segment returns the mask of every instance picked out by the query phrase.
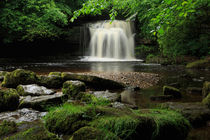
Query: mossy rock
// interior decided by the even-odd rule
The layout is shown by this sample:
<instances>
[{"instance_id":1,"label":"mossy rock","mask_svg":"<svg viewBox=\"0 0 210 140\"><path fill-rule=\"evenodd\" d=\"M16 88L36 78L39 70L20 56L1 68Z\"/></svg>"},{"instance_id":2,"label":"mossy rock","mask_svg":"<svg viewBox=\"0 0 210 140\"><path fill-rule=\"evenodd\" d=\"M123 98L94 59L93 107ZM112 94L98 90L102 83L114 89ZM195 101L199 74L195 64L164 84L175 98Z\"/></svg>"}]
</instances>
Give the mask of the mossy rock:
<instances>
[{"instance_id":1,"label":"mossy rock","mask_svg":"<svg viewBox=\"0 0 210 140\"><path fill-rule=\"evenodd\" d=\"M202 95L204 99L210 92L210 82L206 81L207 82L204 82L202 90Z\"/></svg>"},{"instance_id":2,"label":"mossy rock","mask_svg":"<svg viewBox=\"0 0 210 140\"><path fill-rule=\"evenodd\" d=\"M11 72L6 74L2 83L2 87L16 88L19 84L24 84L22 85L31 84L37 83L38 78L37 77L35 73L34 72L22 69L17 69Z\"/></svg>"},{"instance_id":3,"label":"mossy rock","mask_svg":"<svg viewBox=\"0 0 210 140\"><path fill-rule=\"evenodd\" d=\"M121 89L125 88L125 85L121 83L111 80L102 78L95 76L79 74L71 73L67 72L63 72L62 74L62 78L66 81L67 80L78 80L84 82L86 85L87 86L94 89L98 90L99 88L99 90L114 89Z\"/></svg>"},{"instance_id":4,"label":"mossy rock","mask_svg":"<svg viewBox=\"0 0 210 140\"><path fill-rule=\"evenodd\" d=\"M17 109L17 108L19 104L19 96L16 90L14 89L2 89L4 90L0 90L0 112L5 111L13 110Z\"/></svg>"},{"instance_id":5,"label":"mossy rock","mask_svg":"<svg viewBox=\"0 0 210 140\"><path fill-rule=\"evenodd\" d=\"M197 69L201 69L210 68L210 59L204 59L202 60L198 60L187 64L186 67L186 68Z\"/></svg>"},{"instance_id":6,"label":"mossy rock","mask_svg":"<svg viewBox=\"0 0 210 140\"><path fill-rule=\"evenodd\" d=\"M0 123L0 139L2 139L2 138L7 136L8 135L13 133L17 131L17 127L16 123L12 121L8 121L4 120L4 121Z\"/></svg>"},{"instance_id":7,"label":"mossy rock","mask_svg":"<svg viewBox=\"0 0 210 140\"><path fill-rule=\"evenodd\" d=\"M56 76L62 77L61 76L61 72L51 72L47 75L49 76L53 76L51 75Z\"/></svg>"},{"instance_id":8,"label":"mossy rock","mask_svg":"<svg viewBox=\"0 0 210 140\"><path fill-rule=\"evenodd\" d=\"M208 95L208 96L205 97L202 101L203 104L207 105L210 110L210 91Z\"/></svg>"},{"instance_id":9,"label":"mossy rock","mask_svg":"<svg viewBox=\"0 0 210 140\"><path fill-rule=\"evenodd\" d=\"M3 81L6 74L10 72L4 71L0 71L0 81Z\"/></svg>"},{"instance_id":10,"label":"mossy rock","mask_svg":"<svg viewBox=\"0 0 210 140\"><path fill-rule=\"evenodd\" d=\"M37 124L39 125L36 125L33 127L21 132L17 133L14 135L10 136L4 139L7 140L60 140L56 135L47 131L42 124Z\"/></svg>"},{"instance_id":11,"label":"mossy rock","mask_svg":"<svg viewBox=\"0 0 210 140\"><path fill-rule=\"evenodd\" d=\"M56 75L44 76L46 75L41 75L40 77L39 75L39 80L38 84L42 86L44 86L48 88L56 88L54 89L61 88L62 87L63 81L61 77L61 76Z\"/></svg>"},{"instance_id":12,"label":"mossy rock","mask_svg":"<svg viewBox=\"0 0 210 140\"><path fill-rule=\"evenodd\" d=\"M119 140L121 139L112 133L108 131L105 131L101 130L88 126L85 127L83 127L81 128L73 134L73 136L69 139L72 140Z\"/></svg>"},{"instance_id":13,"label":"mossy rock","mask_svg":"<svg viewBox=\"0 0 210 140\"><path fill-rule=\"evenodd\" d=\"M84 83L80 81L67 81L63 83L63 85L62 92L70 97L75 98L77 97L80 92L84 92L85 90L85 83Z\"/></svg>"},{"instance_id":14,"label":"mossy rock","mask_svg":"<svg viewBox=\"0 0 210 140\"><path fill-rule=\"evenodd\" d=\"M163 89L163 94L166 95L171 95L175 98L181 98L182 96L180 90L176 88L169 86L164 86Z\"/></svg>"}]
</instances>

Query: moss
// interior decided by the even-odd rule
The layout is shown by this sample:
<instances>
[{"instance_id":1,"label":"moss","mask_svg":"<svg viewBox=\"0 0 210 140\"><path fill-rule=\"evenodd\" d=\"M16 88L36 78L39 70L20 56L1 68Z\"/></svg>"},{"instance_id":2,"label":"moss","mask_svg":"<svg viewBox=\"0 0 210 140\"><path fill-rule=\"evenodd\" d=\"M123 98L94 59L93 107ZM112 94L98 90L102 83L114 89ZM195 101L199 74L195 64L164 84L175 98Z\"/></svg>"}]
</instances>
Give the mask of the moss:
<instances>
[{"instance_id":1,"label":"moss","mask_svg":"<svg viewBox=\"0 0 210 140\"><path fill-rule=\"evenodd\" d=\"M112 133L108 131L104 131L88 126L84 127L83 127L79 129L79 130L74 133L70 140L94 140L92 139L101 140L119 140L121 139Z\"/></svg>"},{"instance_id":2,"label":"moss","mask_svg":"<svg viewBox=\"0 0 210 140\"><path fill-rule=\"evenodd\" d=\"M175 98L181 98L182 96L180 90L176 88L169 86L164 86L163 89L163 94L166 95L171 95Z\"/></svg>"},{"instance_id":3,"label":"moss","mask_svg":"<svg viewBox=\"0 0 210 140\"><path fill-rule=\"evenodd\" d=\"M77 94L80 94L80 92L84 92L85 90L85 84L83 82L77 81L67 81L63 83L63 85L62 92L70 97L75 98L79 95Z\"/></svg>"},{"instance_id":4,"label":"moss","mask_svg":"<svg viewBox=\"0 0 210 140\"><path fill-rule=\"evenodd\" d=\"M0 81L3 81L6 74L10 72L2 71L0 71Z\"/></svg>"},{"instance_id":5,"label":"moss","mask_svg":"<svg viewBox=\"0 0 210 140\"><path fill-rule=\"evenodd\" d=\"M53 76L51 75L56 76L62 77L61 76L61 72L50 72L48 76Z\"/></svg>"},{"instance_id":6,"label":"moss","mask_svg":"<svg viewBox=\"0 0 210 140\"><path fill-rule=\"evenodd\" d=\"M17 108L19 104L19 96L16 90L14 89L3 89L5 90L0 90L0 112L4 111L13 110L17 109Z\"/></svg>"},{"instance_id":7,"label":"moss","mask_svg":"<svg viewBox=\"0 0 210 140\"><path fill-rule=\"evenodd\" d=\"M16 134L5 139L6 140L24 140L22 139L27 140L60 140L56 135L47 131L44 127L45 126L38 124L40 125L37 125L33 127L26 130L27 131L20 132Z\"/></svg>"},{"instance_id":8,"label":"moss","mask_svg":"<svg viewBox=\"0 0 210 140\"><path fill-rule=\"evenodd\" d=\"M203 59L205 60L198 60L187 64L186 67L187 68L197 68L195 69L209 68L210 66L210 61L207 59Z\"/></svg>"},{"instance_id":9,"label":"moss","mask_svg":"<svg viewBox=\"0 0 210 140\"><path fill-rule=\"evenodd\" d=\"M39 76L38 80L39 78L39 80L38 84L42 86L44 86L48 88L58 88L62 87L63 81L61 77L62 76L55 75L45 76L41 75L43 76Z\"/></svg>"},{"instance_id":10,"label":"moss","mask_svg":"<svg viewBox=\"0 0 210 140\"><path fill-rule=\"evenodd\" d=\"M210 90L210 82L206 81L205 81L203 85L202 94L203 98L204 98L209 94Z\"/></svg>"},{"instance_id":11,"label":"moss","mask_svg":"<svg viewBox=\"0 0 210 140\"><path fill-rule=\"evenodd\" d=\"M203 104L207 105L210 110L210 91L208 95L208 96L205 97L202 101Z\"/></svg>"},{"instance_id":12,"label":"moss","mask_svg":"<svg viewBox=\"0 0 210 140\"><path fill-rule=\"evenodd\" d=\"M149 109L151 110L141 110L136 112L138 112L137 114L141 116L152 118L155 122L156 126L156 128L152 135L152 139L157 140L165 140L169 139L173 140L182 139L182 140L186 138L191 127L189 121L185 119L182 115L177 112L169 110L153 109Z\"/></svg>"},{"instance_id":13,"label":"moss","mask_svg":"<svg viewBox=\"0 0 210 140\"><path fill-rule=\"evenodd\" d=\"M3 81L2 84L3 87L8 87L15 88L20 84L24 84L22 85L28 84L32 84L37 83L38 78L37 77L35 73L34 72L21 69L17 69L11 72L12 73L7 73L5 76Z\"/></svg>"},{"instance_id":14,"label":"moss","mask_svg":"<svg viewBox=\"0 0 210 140\"><path fill-rule=\"evenodd\" d=\"M8 135L17 131L17 126L15 122L8 121L4 120L0 125L0 138L4 137Z\"/></svg>"},{"instance_id":15,"label":"moss","mask_svg":"<svg viewBox=\"0 0 210 140\"><path fill-rule=\"evenodd\" d=\"M23 86L19 85L19 87L18 85L16 89L19 94L19 95L24 96L26 96L28 94L24 92L24 90Z\"/></svg>"},{"instance_id":16,"label":"moss","mask_svg":"<svg viewBox=\"0 0 210 140\"><path fill-rule=\"evenodd\" d=\"M68 104L64 104L63 106L56 108L52 109L44 118L46 123L45 124L46 128L51 132L57 133L60 134L71 134L75 131L82 127L87 125L88 121L92 120L96 115L95 110L93 107L94 106L84 106Z\"/></svg>"}]
</instances>

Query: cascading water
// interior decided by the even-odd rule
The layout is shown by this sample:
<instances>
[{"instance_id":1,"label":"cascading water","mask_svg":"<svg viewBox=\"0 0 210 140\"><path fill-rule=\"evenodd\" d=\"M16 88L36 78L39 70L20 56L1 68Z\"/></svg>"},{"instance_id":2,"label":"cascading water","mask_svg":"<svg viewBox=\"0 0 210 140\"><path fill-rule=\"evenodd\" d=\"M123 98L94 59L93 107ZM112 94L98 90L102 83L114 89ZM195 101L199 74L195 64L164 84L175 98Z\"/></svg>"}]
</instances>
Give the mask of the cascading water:
<instances>
[{"instance_id":1,"label":"cascading water","mask_svg":"<svg viewBox=\"0 0 210 140\"><path fill-rule=\"evenodd\" d=\"M129 22L116 20L111 23L108 21L99 22L94 24L90 24L89 27L90 34L89 55L88 59L90 60L94 60L98 61L103 60L116 60L129 61L136 60L134 54L134 34L132 33L132 29L131 22Z\"/></svg>"}]
</instances>

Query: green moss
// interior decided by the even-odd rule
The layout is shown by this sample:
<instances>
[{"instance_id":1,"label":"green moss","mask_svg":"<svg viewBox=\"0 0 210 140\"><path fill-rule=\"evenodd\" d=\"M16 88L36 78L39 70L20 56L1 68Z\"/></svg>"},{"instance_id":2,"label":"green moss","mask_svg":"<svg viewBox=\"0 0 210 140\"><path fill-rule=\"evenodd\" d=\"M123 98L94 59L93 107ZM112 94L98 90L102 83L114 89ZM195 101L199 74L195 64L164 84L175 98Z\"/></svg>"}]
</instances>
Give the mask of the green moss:
<instances>
[{"instance_id":1,"label":"green moss","mask_svg":"<svg viewBox=\"0 0 210 140\"><path fill-rule=\"evenodd\" d=\"M3 137L4 137L8 135L17 131L17 126L15 122L7 121L3 121L0 125L0 140L2 136Z\"/></svg>"},{"instance_id":2,"label":"green moss","mask_svg":"<svg viewBox=\"0 0 210 140\"><path fill-rule=\"evenodd\" d=\"M203 98L204 98L209 94L210 90L210 82L206 81L205 81L203 85L202 94Z\"/></svg>"},{"instance_id":3,"label":"green moss","mask_svg":"<svg viewBox=\"0 0 210 140\"><path fill-rule=\"evenodd\" d=\"M163 94L166 95L171 95L175 98L181 98L182 96L180 90L176 88L169 86L164 86L163 89Z\"/></svg>"},{"instance_id":4,"label":"green moss","mask_svg":"<svg viewBox=\"0 0 210 140\"><path fill-rule=\"evenodd\" d=\"M87 127L83 127L79 129L79 130L74 133L70 140L94 140L92 139L101 140L119 140L121 139L112 133L108 131L103 131L92 127L86 126Z\"/></svg>"},{"instance_id":5,"label":"green moss","mask_svg":"<svg viewBox=\"0 0 210 140\"><path fill-rule=\"evenodd\" d=\"M62 92L70 97L75 98L79 95L77 94L80 94L80 92L84 92L85 90L85 84L83 82L77 81L67 81L63 83L63 85Z\"/></svg>"},{"instance_id":6,"label":"green moss","mask_svg":"<svg viewBox=\"0 0 210 140\"><path fill-rule=\"evenodd\" d=\"M19 94L19 95L24 96L28 95L24 92L24 88L23 87L19 85L19 87L18 85L16 89Z\"/></svg>"},{"instance_id":7,"label":"green moss","mask_svg":"<svg viewBox=\"0 0 210 140\"><path fill-rule=\"evenodd\" d=\"M208 106L209 109L210 107L210 91L208 95L209 96L207 96L203 99L202 103Z\"/></svg>"},{"instance_id":8,"label":"green moss","mask_svg":"<svg viewBox=\"0 0 210 140\"><path fill-rule=\"evenodd\" d=\"M186 138L191 127L189 121L185 119L182 115L177 112L169 110L153 109L149 109L151 110L143 110L137 111L139 116L142 116L151 118L155 121L156 127L156 128L152 135L152 139L159 140L172 139L170 140L184 139Z\"/></svg>"},{"instance_id":9,"label":"green moss","mask_svg":"<svg viewBox=\"0 0 210 140\"><path fill-rule=\"evenodd\" d=\"M11 72L12 73L7 73L5 76L3 81L2 84L3 87L10 87L15 88L20 84L32 84L37 83L38 78L37 77L35 73L34 72L21 69L17 69Z\"/></svg>"},{"instance_id":10,"label":"green moss","mask_svg":"<svg viewBox=\"0 0 210 140\"><path fill-rule=\"evenodd\" d=\"M17 109L17 108L19 104L19 96L16 90L14 89L6 89L4 90L0 90L0 112L4 111L13 110Z\"/></svg>"},{"instance_id":11,"label":"green moss","mask_svg":"<svg viewBox=\"0 0 210 140\"><path fill-rule=\"evenodd\" d=\"M27 131L20 132L16 134L5 139L6 140L18 140L16 139L21 140L61 140L54 134L49 132L45 129L43 125L37 125L31 128L26 130Z\"/></svg>"},{"instance_id":12,"label":"green moss","mask_svg":"<svg viewBox=\"0 0 210 140\"><path fill-rule=\"evenodd\" d=\"M61 72L50 72L48 76L53 76L51 75L56 76L62 77L61 76Z\"/></svg>"},{"instance_id":13,"label":"green moss","mask_svg":"<svg viewBox=\"0 0 210 140\"><path fill-rule=\"evenodd\" d=\"M210 61L207 59L203 59L205 60L198 60L187 64L186 67L187 68L199 68L197 69L202 68L208 68L210 65Z\"/></svg>"},{"instance_id":14,"label":"green moss","mask_svg":"<svg viewBox=\"0 0 210 140\"><path fill-rule=\"evenodd\" d=\"M39 78L39 80L38 84L44 86L48 88L58 88L62 87L63 81L61 77L62 76L55 75L45 76L41 75L43 76L39 76L38 80Z\"/></svg>"}]
</instances>

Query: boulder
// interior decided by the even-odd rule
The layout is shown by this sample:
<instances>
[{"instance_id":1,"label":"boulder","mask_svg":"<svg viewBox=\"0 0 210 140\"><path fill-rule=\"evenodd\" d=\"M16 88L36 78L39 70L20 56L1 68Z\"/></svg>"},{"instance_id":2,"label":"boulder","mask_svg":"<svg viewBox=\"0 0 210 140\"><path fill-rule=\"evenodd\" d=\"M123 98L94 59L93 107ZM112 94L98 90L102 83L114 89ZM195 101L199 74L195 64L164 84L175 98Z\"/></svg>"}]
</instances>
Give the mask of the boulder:
<instances>
[{"instance_id":1,"label":"boulder","mask_svg":"<svg viewBox=\"0 0 210 140\"><path fill-rule=\"evenodd\" d=\"M34 84L30 85L19 85L17 88L17 92L18 90L19 95L23 96L27 96L29 95L34 96L49 95L54 94L55 92L54 90L48 89L46 87L35 85L37 84Z\"/></svg>"},{"instance_id":2,"label":"boulder","mask_svg":"<svg viewBox=\"0 0 210 140\"><path fill-rule=\"evenodd\" d=\"M3 81L6 74L10 72L2 71L0 71L0 81Z\"/></svg>"},{"instance_id":3,"label":"boulder","mask_svg":"<svg viewBox=\"0 0 210 140\"><path fill-rule=\"evenodd\" d=\"M171 95L175 98L181 98L182 96L180 91L179 90L179 89L169 86L164 86L163 89L163 94L166 95Z\"/></svg>"},{"instance_id":4,"label":"boulder","mask_svg":"<svg viewBox=\"0 0 210 140\"><path fill-rule=\"evenodd\" d=\"M50 76L41 75L40 77L39 75L39 80L38 84L42 86L44 86L48 88L56 88L54 89L61 88L62 87L63 81L61 77L62 76L54 75L48 75Z\"/></svg>"},{"instance_id":5,"label":"boulder","mask_svg":"<svg viewBox=\"0 0 210 140\"><path fill-rule=\"evenodd\" d=\"M158 96L152 96L149 98L153 101L167 101L175 99L174 96L170 95L162 95Z\"/></svg>"},{"instance_id":6,"label":"boulder","mask_svg":"<svg viewBox=\"0 0 210 140\"><path fill-rule=\"evenodd\" d=\"M187 64L186 67L186 68L197 69L206 69L210 68L210 59L208 58L209 59L198 60Z\"/></svg>"},{"instance_id":7,"label":"boulder","mask_svg":"<svg viewBox=\"0 0 210 140\"><path fill-rule=\"evenodd\" d=\"M0 91L0 112L5 111L13 110L17 109L17 108L19 104L19 96L16 90L14 89L3 89L1 90Z\"/></svg>"},{"instance_id":8,"label":"boulder","mask_svg":"<svg viewBox=\"0 0 210 140\"><path fill-rule=\"evenodd\" d=\"M125 109L129 108L134 109L138 109L138 107L137 106L124 103L118 102L114 102L110 104L112 105L111 106L114 108L121 109Z\"/></svg>"},{"instance_id":9,"label":"boulder","mask_svg":"<svg viewBox=\"0 0 210 140\"><path fill-rule=\"evenodd\" d=\"M188 87L187 89L187 93L194 95L202 95L202 88L196 87Z\"/></svg>"},{"instance_id":10,"label":"boulder","mask_svg":"<svg viewBox=\"0 0 210 140\"><path fill-rule=\"evenodd\" d=\"M210 82L206 81L207 82L204 82L202 90L202 95L204 99L210 92Z\"/></svg>"},{"instance_id":11,"label":"boulder","mask_svg":"<svg viewBox=\"0 0 210 140\"><path fill-rule=\"evenodd\" d=\"M24 108L23 109L19 109L15 111L11 112L4 112L0 113L0 122L5 120L6 121L13 121L17 123L28 122L32 122L40 119L48 113L44 112L40 112L32 109Z\"/></svg>"},{"instance_id":12,"label":"boulder","mask_svg":"<svg viewBox=\"0 0 210 140\"><path fill-rule=\"evenodd\" d=\"M67 81L63 83L63 85L62 92L70 97L74 98L78 97L77 96L80 92L84 92L85 90L85 83L80 81Z\"/></svg>"},{"instance_id":13,"label":"boulder","mask_svg":"<svg viewBox=\"0 0 210 140\"><path fill-rule=\"evenodd\" d=\"M97 98L103 98L112 102L119 101L121 100L121 98L120 94L116 93L112 93L107 90L105 91L95 91L91 93Z\"/></svg>"},{"instance_id":14,"label":"boulder","mask_svg":"<svg viewBox=\"0 0 210 140\"><path fill-rule=\"evenodd\" d=\"M209 92L208 96L205 97L202 101L203 104L207 106L208 106L209 110L210 108L210 94Z\"/></svg>"},{"instance_id":15,"label":"boulder","mask_svg":"<svg viewBox=\"0 0 210 140\"><path fill-rule=\"evenodd\" d=\"M20 108L31 108L36 110L43 111L47 109L47 107L58 105L64 102L66 96L60 92L56 93L52 95L38 96L33 97L31 96L22 97L19 107Z\"/></svg>"},{"instance_id":16,"label":"boulder","mask_svg":"<svg viewBox=\"0 0 210 140\"><path fill-rule=\"evenodd\" d=\"M207 124L205 123L210 120L210 110L204 105L200 103L183 103L171 102L167 102L169 103L165 103L161 106L164 108L166 108L174 110L180 112L183 116L189 120L193 127L199 127Z\"/></svg>"},{"instance_id":17,"label":"boulder","mask_svg":"<svg viewBox=\"0 0 210 140\"><path fill-rule=\"evenodd\" d=\"M51 75L56 76L62 77L61 76L61 72L51 72L47 75L49 76L53 76Z\"/></svg>"},{"instance_id":18,"label":"boulder","mask_svg":"<svg viewBox=\"0 0 210 140\"><path fill-rule=\"evenodd\" d=\"M31 71L21 69L17 69L11 72L6 74L2 83L2 87L16 88L17 86L21 84L25 85L29 84L33 84L37 83L38 78L37 77L35 73Z\"/></svg>"},{"instance_id":19,"label":"boulder","mask_svg":"<svg viewBox=\"0 0 210 140\"><path fill-rule=\"evenodd\" d=\"M88 87L93 88L98 90L115 89L121 89L125 88L125 85L121 83L111 80L102 78L95 76L79 74L71 73L67 72L63 72L62 75L63 80L78 80L84 82Z\"/></svg>"}]
</instances>

